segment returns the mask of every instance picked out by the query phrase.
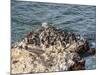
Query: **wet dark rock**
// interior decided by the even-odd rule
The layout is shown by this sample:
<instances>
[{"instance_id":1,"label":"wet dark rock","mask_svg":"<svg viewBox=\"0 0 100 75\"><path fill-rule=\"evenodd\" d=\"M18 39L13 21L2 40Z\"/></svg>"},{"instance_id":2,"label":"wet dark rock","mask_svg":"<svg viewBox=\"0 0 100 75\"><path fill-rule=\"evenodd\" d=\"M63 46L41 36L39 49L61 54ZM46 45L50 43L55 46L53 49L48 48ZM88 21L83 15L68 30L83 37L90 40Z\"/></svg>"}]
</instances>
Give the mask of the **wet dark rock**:
<instances>
[{"instance_id":1,"label":"wet dark rock","mask_svg":"<svg viewBox=\"0 0 100 75\"><path fill-rule=\"evenodd\" d=\"M94 48L90 48L88 52L91 56L92 55L96 54L96 49Z\"/></svg>"},{"instance_id":2,"label":"wet dark rock","mask_svg":"<svg viewBox=\"0 0 100 75\"><path fill-rule=\"evenodd\" d=\"M77 62L76 61L74 65L69 67L69 71L81 70L85 70L85 60L81 59L83 60L81 60Z\"/></svg>"},{"instance_id":3,"label":"wet dark rock","mask_svg":"<svg viewBox=\"0 0 100 75\"><path fill-rule=\"evenodd\" d=\"M90 49L89 46L89 44L87 40L85 38L84 43L84 50L87 51Z\"/></svg>"}]
</instances>

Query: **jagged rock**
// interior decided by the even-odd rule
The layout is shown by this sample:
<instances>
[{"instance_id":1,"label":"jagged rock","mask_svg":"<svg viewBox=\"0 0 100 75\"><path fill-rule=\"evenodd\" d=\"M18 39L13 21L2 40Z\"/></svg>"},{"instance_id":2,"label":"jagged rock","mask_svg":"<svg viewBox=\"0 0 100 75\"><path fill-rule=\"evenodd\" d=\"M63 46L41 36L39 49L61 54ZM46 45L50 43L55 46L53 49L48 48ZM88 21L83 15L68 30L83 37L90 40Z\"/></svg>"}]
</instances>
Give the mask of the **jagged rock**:
<instances>
[{"instance_id":1,"label":"jagged rock","mask_svg":"<svg viewBox=\"0 0 100 75\"><path fill-rule=\"evenodd\" d=\"M85 68L85 59L84 61L83 59L79 61L74 63L74 65L70 66L69 71L82 70L86 69Z\"/></svg>"},{"instance_id":2,"label":"jagged rock","mask_svg":"<svg viewBox=\"0 0 100 75\"><path fill-rule=\"evenodd\" d=\"M36 31L29 32L23 40L24 41L17 42L17 44L13 45L13 47L11 49L11 63L12 61L11 67L12 71L11 69L12 74L21 73L28 73L45 72L52 72L59 71L76 70L81 70L85 69L85 61L80 57L80 53L84 53L88 51L89 50L89 46L87 40L83 40L77 39L74 33L66 32L60 29L55 29L57 28L50 26L52 27L47 26L47 23L43 23L41 28Z\"/></svg>"}]
</instances>

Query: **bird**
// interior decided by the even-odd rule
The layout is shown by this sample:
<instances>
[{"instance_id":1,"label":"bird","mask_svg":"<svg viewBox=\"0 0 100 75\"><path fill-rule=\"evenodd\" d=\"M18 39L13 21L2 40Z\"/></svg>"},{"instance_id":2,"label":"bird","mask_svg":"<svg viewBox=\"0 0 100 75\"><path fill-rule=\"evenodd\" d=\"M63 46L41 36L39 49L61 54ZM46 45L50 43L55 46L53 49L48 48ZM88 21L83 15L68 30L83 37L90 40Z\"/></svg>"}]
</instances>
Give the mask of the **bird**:
<instances>
[{"instance_id":1,"label":"bird","mask_svg":"<svg viewBox=\"0 0 100 75\"><path fill-rule=\"evenodd\" d=\"M48 28L48 23L47 22L43 22L42 25L42 27L47 28Z\"/></svg>"}]
</instances>

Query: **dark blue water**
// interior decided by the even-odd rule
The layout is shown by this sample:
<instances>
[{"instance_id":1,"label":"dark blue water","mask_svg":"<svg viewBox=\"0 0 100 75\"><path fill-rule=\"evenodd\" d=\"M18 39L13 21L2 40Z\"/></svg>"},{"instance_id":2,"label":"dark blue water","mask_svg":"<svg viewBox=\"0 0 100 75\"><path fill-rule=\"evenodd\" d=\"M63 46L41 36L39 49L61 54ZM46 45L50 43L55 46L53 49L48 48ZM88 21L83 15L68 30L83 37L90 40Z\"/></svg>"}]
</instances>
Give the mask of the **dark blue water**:
<instances>
[{"instance_id":1,"label":"dark blue water","mask_svg":"<svg viewBox=\"0 0 100 75\"><path fill-rule=\"evenodd\" d=\"M11 5L11 32L12 36L11 38L11 42L15 42L19 40L24 37L27 33L40 27L42 22L47 22L53 25L58 28L64 29L66 31L75 32L73 33L79 34L83 37L87 38L89 42L91 47L95 47L95 44L96 40L95 42L96 38L95 40L96 32L96 8L95 6L81 5L58 4L51 3L53 4L48 3L32 2L22 1L18 1L12 0ZM90 56L85 58L86 60L86 69L95 69L96 67L95 56Z\"/></svg>"}]
</instances>

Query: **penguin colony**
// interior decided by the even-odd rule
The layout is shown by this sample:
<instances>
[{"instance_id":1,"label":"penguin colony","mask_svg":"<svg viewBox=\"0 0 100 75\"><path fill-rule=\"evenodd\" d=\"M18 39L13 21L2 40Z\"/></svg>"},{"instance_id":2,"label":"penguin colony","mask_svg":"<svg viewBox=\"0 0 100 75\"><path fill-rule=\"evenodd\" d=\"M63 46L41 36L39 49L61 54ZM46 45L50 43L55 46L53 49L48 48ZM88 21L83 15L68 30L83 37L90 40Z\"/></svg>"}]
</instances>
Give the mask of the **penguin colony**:
<instances>
[{"instance_id":1,"label":"penguin colony","mask_svg":"<svg viewBox=\"0 0 100 75\"><path fill-rule=\"evenodd\" d=\"M65 71L81 70L85 70L85 60L80 56L83 54L87 53L91 54L95 54L95 49L91 49L89 48L89 44L87 40L85 39L79 39L75 34L70 32L66 32L60 29L56 29L55 27L50 26L49 27L47 23L43 23L41 28L35 31L33 31L29 32L26 36L22 41L18 42L12 46L11 51L11 72L12 74L23 73L31 73L44 72L48 72Z\"/></svg>"}]
</instances>

